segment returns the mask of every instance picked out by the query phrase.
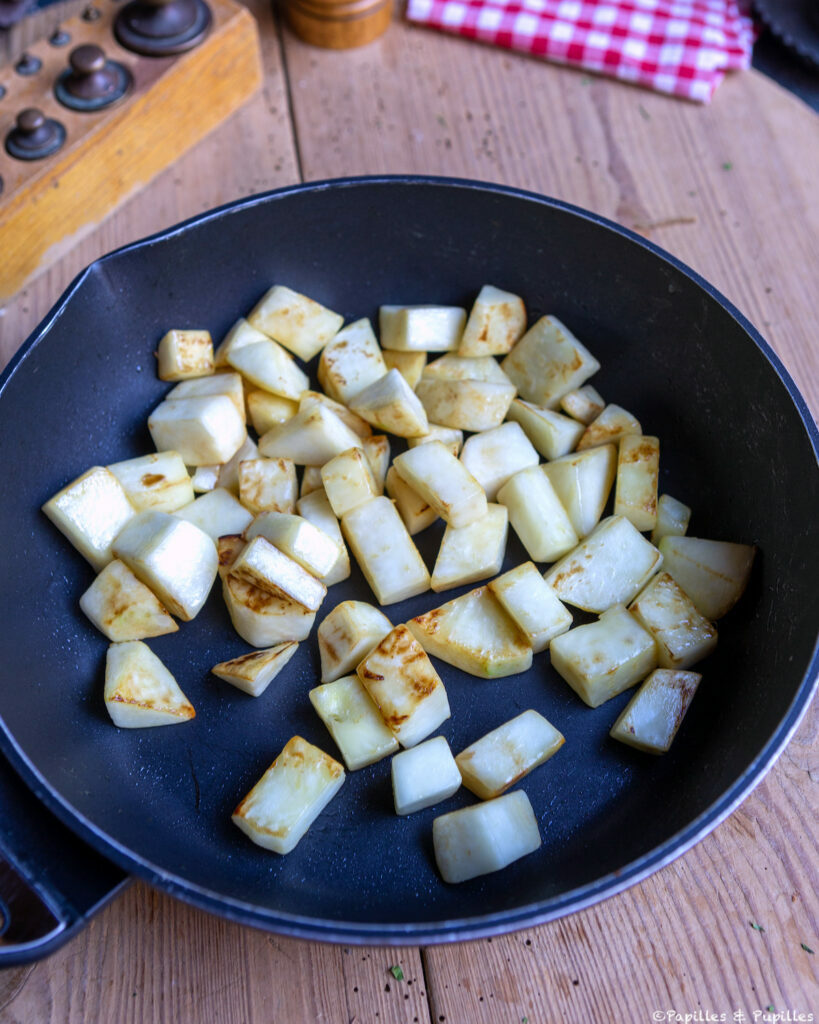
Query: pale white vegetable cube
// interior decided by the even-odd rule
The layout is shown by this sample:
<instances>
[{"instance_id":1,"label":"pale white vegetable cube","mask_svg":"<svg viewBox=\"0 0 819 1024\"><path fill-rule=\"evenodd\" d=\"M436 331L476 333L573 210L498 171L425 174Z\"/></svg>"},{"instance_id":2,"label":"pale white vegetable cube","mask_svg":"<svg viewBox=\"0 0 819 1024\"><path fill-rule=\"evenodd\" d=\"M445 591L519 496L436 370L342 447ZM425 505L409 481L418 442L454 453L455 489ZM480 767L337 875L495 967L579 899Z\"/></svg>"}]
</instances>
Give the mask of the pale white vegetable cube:
<instances>
[{"instance_id":1,"label":"pale white vegetable cube","mask_svg":"<svg viewBox=\"0 0 819 1024\"><path fill-rule=\"evenodd\" d=\"M701 680L702 676L695 672L677 671L660 668L651 673L634 695L614 724L609 733L613 738L645 752L660 754L668 751Z\"/></svg>"},{"instance_id":2,"label":"pale white vegetable cube","mask_svg":"<svg viewBox=\"0 0 819 1024\"><path fill-rule=\"evenodd\" d=\"M455 458L442 442L434 441L411 449L395 457L393 466L402 479L432 506L445 522L455 527L464 526L481 518L486 514L487 500L483 488L461 462Z\"/></svg>"},{"instance_id":3,"label":"pale white vegetable cube","mask_svg":"<svg viewBox=\"0 0 819 1024\"><path fill-rule=\"evenodd\" d=\"M381 350L369 320L364 318L348 325L338 332L325 346L320 357L317 374L320 385L329 396L339 402L349 403L359 391L386 373L389 367L385 363Z\"/></svg>"},{"instance_id":4,"label":"pale white vegetable cube","mask_svg":"<svg viewBox=\"0 0 819 1024\"><path fill-rule=\"evenodd\" d=\"M122 642L138 640L169 634L178 630L177 624L151 590L138 580L122 561L115 559L106 565L80 599L80 608L97 628L112 642Z\"/></svg>"},{"instance_id":5,"label":"pale white vegetable cube","mask_svg":"<svg viewBox=\"0 0 819 1024\"><path fill-rule=\"evenodd\" d=\"M671 669L686 669L706 657L716 646L718 638L716 627L701 615L692 601L668 573L663 571L654 577L631 604L628 609L654 638L657 646L659 667Z\"/></svg>"},{"instance_id":6,"label":"pale white vegetable cube","mask_svg":"<svg viewBox=\"0 0 819 1024\"><path fill-rule=\"evenodd\" d=\"M286 422L294 416L298 411L299 406L297 401L272 394L261 389L256 388L248 391L245 400L250 421L257 434L261 436L276 426Z\"/></svg>"},{"instance_id":7,"label":"pale white vegetable cube","mask_svg":"<svg viewBox=\"0 0 819 1024\"><path fill-rule=\"evenodd\" d=\"M485 585L410 620L407 624L415 637L428 653L468 673L483 678L494 678L516 674L527 670L532 664L532 650L521 631Z\"/></svg>"},{"instance_id":8,"label":"pale white vegetable cube","mask_svg":"<svg viewBox=\"0 0 819 1024\"><path fill-rule=\"evenodd\" d=\"M266 457L282 457L291 459L296 465L321 466L335 456L348 449L359 445L360 439L339 417L323 404L317 404L300 411L289 420L269 430L259 440L259 452Z\"/></svg>"},{"instance_id":9,"label":"pale white vegetable cube","mask_svg":"<svg viewBox=\"0 0 819 1024\"><path fill-rule=\"evenodd\" d=\"M326 587L298 563L276 547L263 536L255 536L237 557L231 569L231 574L275 596L288 598L301 604L310 611L316 612L326 594Z\"/></svg>"},{"instance_id":10,"label":"pale white vegetable cube","mask_svg":"<svg viewBox=\"0 0 819 1024\"><path fill-rule=\"evenodd\" d=\"M664 559L664 567L682 588L705 618L713 622L723 616L736 604L747 586L757 548L750 545L681 536L666 536L660 540L659 549Z\"/></svg>"},{"instance_id":11,"label":"pale white vegetable cube","mask_svg":"<svg viewBox=\"0 0 819 1024\"><path fill-rule=\"evenodd\" d=\"M272 288L265 294L248 316L248 322L252 325L307 362L324 347L343 325L343 317L314 300L287 287L279 285Z\"/></svg>"},{"instance_id":12,"label":"pale white vegetable cube","mask_svg":"<svg viewBox=\"0 0 819 1024\"><path fill-rule=\"evenodd\" d=\"M624 516L640 531L649 531L655 526L657 517L657 496L659 472L659 438L651 436L628 435L620 440L615 492L614 514Z\"/></svg>"},{"instance_id":13,"label":"pale white vegetable cube","mask_svg":"<svg viewBox=\"0 0 819 1024\"><path fill-rule=\"evenodd\" d=\"M530 709L492 730L466 748L455 757L465 787L482 800L488 800L499 796L513 785L555 754L565 742L564 736L546 719L535 710Z\"/></svg>"},{"instance_id":14,"label":"pale white vegetable cube","mask_svg":"<svg viewBox=\"0 0 819 1024\"><path fill-rule=\"evenodd\" d=\"M380 760L399 749L398 741L390 730L356 674L347 676L314 688L308 694L311 703L327 728L340 751L347 769L353 771Z\"/></svg>"},{"instance_id":15,"label":"pale white vegetable cube","mask_svg":"<svg viewBox=\"0 0 819 1024\"><path fill-rule=\"evenodd\" d=\"M423 375L416 386L415 392L423 406L429 421L452 428L475 432L498 426L502 423L516 392L514 384L471 379L451 379Z\"/></svg>"},{"instance_id":16,"label":"pale white vegetable cube","mask_svg":"<svg viewBox=\"0 0 819 1024\"><path fill-rule=\"evenodd\" d=\"M121 728L140 728L177 724L195 718L195 710L168 669L146 644L137 640L124 643L115 643L108 647L106 659L104 694L105 706L114 724Z\"/></svg>"},{"instance_id":17,"label":"pale white vegetable cube","mask_svg":"<svg viewBox=\"0 0 819 1024\"><path fill-rule=\"evenodd\" d=\"M583 538L592 531L599 521L609 496L616 474L617 451L614 445L610 444L560 458L542 465L542 470L552 484L556 494L566 511L577 536Z\"/></svg>"},{"instance_id":18,"label":"pale white vegetable cube","mask_svg":"<svg viewBox=\"0 0 819 1024\"><path fill-rule=\"evenodd\" d=\"M651 536L651 541L656 547L664 536L681 536L686 535L691 515L691 508L666 493L659 497L657 507L657 520Z\"/></svg>"},{"instance_id":19,"label":"pale white vegetable cube","mask_svg":"<svg viewBox=\"0 0 819 1024\"><path fill-rule=\"evenodd\" d=\"M197 526L172 514L155 511L147 511L138 514L120 531L112 547L113 554L125 563L140 580L153 591L171 614L186 621L192 620L202 608L217 574L218 558L216 547L212 538Z\"/></svg>"},{"instance_id":20,"label":"pale white vegetable cube","mask_svg":"<svg viewBox=\"0 0 819 1024\"><path fill-rule=\"evenodd\" d=\"M539 466L533 466L514 475L499 491L496 499L508 509L510 524L517 534L530 557L537 562L551 562L573 549L578 541L577 534L549 479Z\"/></svg>"},{"instance_id":21,"label":"pale white vegetable cube","mask_svg":"<svg viewBox=\"0 0 819 1024\"><path fill-rule=\"evenodd\" d=\"M266 648L285 641L300 641L308 636L312 628L316 613L307 609L301 604L288 598L273 595L252 585L237 577L226 573L222 580L223 597L232 623L239 636L252 646L259 648Z\"/></svg>"},{"instance_id":22,"label":"pale white vegetable cube","mask_svg":"<svg viewBox=\"0 0 819 1024\"><path fill-rule=\"evenodd\" d=\"M513 383L495 359L491 357L467 357L455 354L446 354L427 364L421 376L425 379L436 379L470 381L501 384L508 386Z\"/></svg>"},{"instance_id":23,"label":"pale white vegetable cube","mask_svg":"<svg viewBox=\"0 0 819 1024\"><path fill-rule=\"evenodd\" d=\"M380 610L365 602L349 600L339 604L327 615L318 628L317 636L321 665L321 682L331 682L355 669L363 660L393 629L392 623Z\"/></svg>"},{"instance_id":24,"label":"pale white vegetable cube","mask_svg":"<svg viewBox=\"0 0 819 1024\"><path fill-rule=\"evenodd\" d=\"M321 475L321 466L305 466L303 472L300 490L300 497L304 497L317 490L324 491Z\"/></svg>"},{"instance_id":25,"label":"pale white vegetable cube","mask_svg":"<svg viewBox=\"0 0 819 1024\"><path fill-rule=\"evenodd\" d=\"M291 514L295 511L298 489L295 465L291 460L282 458L270 459L261 457L256 459L242 460L239 465L238 476L240 501L249 511L255 514L265 511Z\"/></svg>"},{"instance_id":26,"label":"pale white vegetable cube","mask_svg":"<svg viewBox=\"0 0 819 1024\"><path fill-rule=\"evenodd\" d=\"M257 537L263 537L313 576L321 578L331 571L335 565L339 554L338 546L328 534L300 515L271 512L263 512L257 515L245 532L245 537L249 541Z\"/></svg>"},{"instance_id":27,"label":"pale white vegetable cube","mask_svg":"<svg viewBox=\"0 0 819 1024\"><path fill-rule=\"evenodd\" d=\"M119 481L109 469L102 467L92 467L57 493L42 506L42 511L99 573L112 558L112 543L123 528L137 514Z\"/></svg>"},{"instance_id":28,"label":"pale white vegetable cube","mask_svg":"<svg viewBox=\"0 0 819 1024\"><path fill-rule=\"evenodd\" d=\"M425 435L407 440L408 447L412 448L436 440L441 441L451 452L457 458L463 445L463 431L456 428L441 426L430 422L428 431Z\"/></svg>"},{"instance_id":29,"label":"pale white vegetable cube","mask_svg":"<svg viewBox=\"0 0 819 1024\"><path fill-rule=\"evenodd\" d=\"M288 641L267 649L252 652L218 664L211 669L212 674L254 697L260 696L298 650L298 644L292 641Z\"/></svg>"},{"instance_id":30,"label":"pale white vegetable cube","mask_svg":"<svg viewBox=\"0 0 819 1024\"><path fill-rule=\"evenodd\" d=\"M463 527L447 526L443 536L431 578L432 591L439 592L496 575L501 569L505 554L508 529L508 514L505 506L489 503L485 516Z\"/></svg>"},{"instance_id":31,"label":"pale white vegetable cube","mask_svg":"<svg viewBox=\"0 0 819 1024\"><path fill-rule=\"evenodd\" d=\"M519 423L536 450L547 459L552 460L565 455L573 450L583 433L583 425L557 412L524 401L516 398L510 405L507 415L508 420Z\"/></svg>"},{"instance_id":32,"label":"pale white vegetable cube","mask_svg":"<svg viewBox=\"0 0 819 1024\"><path fill-rule=\"evenodd\" d=\"M303 393L299 400L299 411L305 410L314 407L319 404L323 405L338 416L350 429L355 434L362 440L372 435L372 429L368 422L345 405L320 392L308 390Z\"/></svg>"},{"instance_id":33,"label":"pale white vegetable cube","mask_svg":"<svg viewBox=\"0 0 819 1024\"><path fill-rule=\"evenodd\" d=\"M411 537L430 526L438 517L436 510L400 477L394 467L390 466L386 479L386 493L393 501Z\"/></svg>"},{"instance_id":34,"label":"pale white vegetable cube","mask_svg":"<svg viewBox=\"0 0 819 1024\"><path fill-rule=\"evenodd\" d=\"M430 588L429 573L402 520L391 501L382 495L348 513L342 518L342 531L361 569L380 604L390 604L424 592Z\"/></svg>"},{"instance_id":35,"label":"pale white vegetable cube","mask_svg":"<svg viewBox=\"0 0 819 1024\"><path fill-rule=\"evenodd\" d=\"M433 840L436 862L443 879L446 883L457 883L499 870L539 848L541 841L537 821L527 795L520 789L497 798L451 812L435 819L433 823Z\"/></svg>"},{"instance_id":36,"label":"pale white vegetable cube","mask_svg":"<svg viewBox=\"0 0 819 1024\"><path fill-rule=\"evenodd\" d=\"M190 478L192 487L195 494L202 494L214 490L218 485L218 479L221 466L215 465L213 466L206 466L196 467Z\"/></svg>"},{"instance_id":37,"label":"pale white vegetable cube","mask_svg":"<svg viewBox=\"0 0 819 1024\"><path fill-rule=\"evenodd\" d=\"M242 374L245 379L258 388L285 399L298 400L303 392L309 387L309 379L286 350L268 337L249 345L243 345L230 351L226 356L227 364Z\"/></svg>"},{"instance_id":38,"label":"pale white vegetable cube","mask_svg":"<svg viewBox=\"0 0 819 1024\"><path fill-rule=\"evenodd\" d=\"M376 487L376 494L383 494L386 475L390 465L391 448L388 437L384 435L372 435L361 440L361 445L367 457L372 472Z\"/></svg>"},{"instance_id":39,"label":"pale white vegetable cube","mask_svg":"<svg viewBox=\"0 0 819 1024\"><path fill-rule=\"evenodd\" d=\"M553 639L550 646L551 662L554 668L586 704L594 708L627 689L649 674L657 666L657 651L653 638L622 605L616 605L604 612L597 621L577 627Z\"/></svg>"},{"instance_id":40,"label":"pale white vegetable cube","mask_svg":"<svg viewBox=\"0 0 819 1024\"><path fill-rule=\"evenodd\" d=\"M572 623L572 616L540 574L532 562L527 562L498 577L486 586L522 632L535 654L547 648L554 637L568 631Z\"/></svg>"},{"instance_id":41,"label":"pale white vegetable cube","mask_svg":"<svg viewBox=\"0 0 819 1024\"><path fill-rule=\"evenodd\" d=\"M385 723L404 748L413 746L434 732L450 715L450 709L444 685L424 650L405 625L398 625L369 653L357 667L357 675L378 709Z\"/></svg>"},{"instance_id":42,"label":"pale white vegetable cube","mask_svg":"<svg viewBox=\"0 0 819 1024\"><path fill-rule=\"evenodd\" d=\"M582 343L555 316L544 316L534 324L500 364L524 400L540 405L553 408L564 394L579 387L600 368L600 364Z\"/></svg>"},{"instance_id":43,"label":"pale white vegetable cube","mask_svg":"<svg viewBox=\"0 0 819 1024\"><path fill-rule=\"evenodd\" d=\"M181 455L173 450L143 456L109 465L109 469L118 479L131 503L138 512L153 509L168 512L173 512L194 500L193 485Z\"/></svg>"},{"instance_id":44,"label":"pale white vegetable cube","mask_svg":"<svg viewBox=\"0 0 819 1024\"><path fill-rule=\"evenodd\" d=\"M617 405L609 404L604 409L585 429L577 445L578 451L618 441L623 437L642 434L642 429L640 423L631 413Z\"/></svg>"},{"instance_id":45,"label":"pale white vegetable cube","mask_svg":"<svg viewBox=\"0 0 819 1024\"><path fill-rule=\"evenodd\" d=\"M350 403L350 408L368 422L379 429L401 437L412 437L425 434L428 429L428 420L422 404L401 373L396 369L392 369L357 393Z\"/></svg>"},{"instance_id":46,"label":"pale white vegetable cube","mask_svg":"<svg viewBox=\"0 0 819 1024\"><path fill-rule=\"evenodd\" d=\"M395 810L398 815L407 815L434 805L452 796L461 787L461 775L446 739L442 736L437 736L395 755L391 762L391 777Z\"/></svg>"},{"instance_id":47,"label":"pale white vegetable cube","mask_svg":"<svg viewBox=\"0 0 819 1024\"><path fill-rule=\"evenodd\" d=\"M187 466L223 464L233 456L246 439L245 423L230 398L226 394L167 400L155 408L148 420L148 428L157 451L178 451Z\"/></svg>"},{"instance_id":48,"label":"pale white vegetable cube","mask_svg":"<svg viewBox=\"0 0 819 1024\"><path fill-rule=\"evenodd\" d=\"M240 447L232 457L220 467L218 486L229 491L238 498L240 493L239 480L239 468L242 462L258 458L259 452L256 443L248 436Z\"/></svg>"},{"instance_id":49,"label":"pale white vegetable cube","mask_svg":"<svg viewBox=\"0 0 819 1024\"><path fill-rule=\"evenodd\" d=\"M240 317L233 325L215 351L214 360L216 368L225 368L229 366L228 356L240 348L269 340L267 335L250 325L246 319Z\"/></svg>"},{"instance_id":50,"label":"pale white vegetable cube","mask_svg":"<svg viewBox=\"0 0 819 1024\"><path fill-rule=\"evenodd\" d=\"M460 461L483 487L488 501L494 501L500 488L516 473L523 469L538 465L539 460L537 452L518 423L510 422L472 436L464 443Z\"/></svg>"},{"instance_id":51,"label":"pale white vegetable cube","mask_svg":"<svg viewBox=\"0 0 819 1024\"><path fill-rule=\"evenodd\" d=\"M242 533L252 521L253 516L231 493L222 488L216 488L198 497L190 504L174 513L177 517L193 524L203 531L216 542L220 536Z\"/></svg>"},{"instance_id":52,"label":"pale white vegetable cube","mask_svg":"<svg viewBox=\"0 0 819 1024\"><path fill-rule=\"evenodd\" d=\"M377 488L369 462L363 448L356 447L343 452L327 462L321 469L321 478L326 493L335 514L339 517L377 496Z\"/></svg>"},{"instance_id":53,"label":"pale white vegetable cube","mask_svg":"<svg viewBox=\"0 0 819 1024\"><path fill-rule=\"evenodd\" d=\"M246 412L243 382L240 374L233 372L220 372L209 376L181 381L164 396L168 399L176 399L192 397L206 397L219 394L228 396L236 407L240 416L244 419Z\"/></svg>"},{"instance_id":54,"label":"pale white vegetable cube","mask_svg":"<svg viewBox=\"0 0 819 1024\"><path fill-rule=\"evenodd\" d=\"M526 310L523 300L517 295L490 285L483 285L471 310L463 333L458 351L459 355L473 357L504 355L508 353L522 336L526 328Z\"/></svg>"},{"instance_id":55,"label":"pale white vegetable cube","mask_svg":"<svg viewBox=\"0 0 819 1024\"><path fill-rule=\"evenodd\" d=\"M280 854L286 854L294 848L341 787L345 778L344 768L337 761L299 736L293 736L273 763L232 813L232 821L256 844Z\"/></svg>"},{"instance_id":56,"label":"pale white vegetable cube","mask_svg":"<svg viewBox=\"0 0 819 1024\"><path fill-rule=\"evenodd\" d=\"M408 351L382 350L382 358L387 369L397 369L404 377L410 387L414 389L420 379L427 362L427 353L423 351Z\"/></svg>"},{"instance_id":57,"label":"pale white vegetable cube","mask_svg":"<svg viewBox=\"0 0 819 1024\"><path fill-rule=\"evenodd\" d=\"M545 574L545 579L562 601L589 612L601 613L613 605L627 603L636 596L662 564L662 557L659 551L645 539L626 518L613 516L606 519L572 551L559 561Z\"/></svg>"},{"instance_id":58,"label":"pale white vegetable cube","mask_svg":"<svg viewBox=\"0 0 819 1024\"><path fill-rule=\"evenodd\" d=\"M457 349L466 321L466 311L459 307L427 305L403 306L385 305L379 308L379 327L382 348L403 351L447 351Z\"/></svg>"},{"instance_id":59,"label":"pale white vegetable cube","mask_svg":"<svg viewBox=\"0 0 819 1024\"><path fill-rule=\"evenodd\" d=\"M564 394L560 400L560 407L574 419L585 425L591 423L605 408L606 402L590 383Z\"/></svg>"},{"instance_id":60,"label":"pale white vegetable cube","mask_svg":"<svg viewBox=\"0 0 819 1024\"><path fill-rule=\"evenodd\" d=\"M297 513L322 531L337 545L339 552L337 559L329 571L321 577L322 581L328 587L349 577L351 572L351 563L338 520L333 512L323 488L319 488L300 499L297 504Z\"/></svg>"},{"instance_id":61,"label":"pale white vegetable cube","mask_svg":"<svg viewBox=\"0 0 819 1024\"><path fill-rule=\"evenodd\" d=\"M207 330L176 329L168 331L160 340L156 354L159 379L166 381L175 381L212 375L214 371L214 353L211 335Z\"/></svg>"}]
</instances>

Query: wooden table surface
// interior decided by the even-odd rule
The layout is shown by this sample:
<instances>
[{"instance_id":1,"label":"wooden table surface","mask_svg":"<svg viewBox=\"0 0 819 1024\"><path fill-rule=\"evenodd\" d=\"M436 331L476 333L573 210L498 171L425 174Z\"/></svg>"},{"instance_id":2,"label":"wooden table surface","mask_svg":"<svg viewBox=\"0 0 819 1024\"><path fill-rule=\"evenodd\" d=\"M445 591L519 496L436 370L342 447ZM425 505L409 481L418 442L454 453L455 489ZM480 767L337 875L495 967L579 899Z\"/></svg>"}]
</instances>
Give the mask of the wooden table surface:
<instances>
[{"instance_id":1,"label":"wooden table surface","mask_svg":"<svg viewBox=\"0 0 819 1024\"><path fill-rule=\"evenodd\" d=\"M0 310L0 365L6 361L85 263L106 251L230 199L298 181L375 172L416 172L463 176L528 188L582 205L634 229L673 252L715 284L759 327L786 363L815 413L819 408L819 342L816 331L817 267L819 263L819 119L799 101L753 71L729 78L704 108L395 22L384 38L358 51L328 52L305 46L276 24L267 4L251 1L260 25L266 78L264 92L76 245L71 253ZM709 1013L753 1022L770 1007L794 1020L819 1019L818 711L815 704L775 767L740 808L695 848L642 883L591 909L542 927L491 940L423 949L345 948L284 939L225 923L136 882L83 932L44 963L0 972L0 1019L5 1022L136 1022L236 1024L271 1022L511 1024L522 1022L639 1022ZM405 974L399 983L387 970L396 962Z\"/></svg>"}]
</instances>

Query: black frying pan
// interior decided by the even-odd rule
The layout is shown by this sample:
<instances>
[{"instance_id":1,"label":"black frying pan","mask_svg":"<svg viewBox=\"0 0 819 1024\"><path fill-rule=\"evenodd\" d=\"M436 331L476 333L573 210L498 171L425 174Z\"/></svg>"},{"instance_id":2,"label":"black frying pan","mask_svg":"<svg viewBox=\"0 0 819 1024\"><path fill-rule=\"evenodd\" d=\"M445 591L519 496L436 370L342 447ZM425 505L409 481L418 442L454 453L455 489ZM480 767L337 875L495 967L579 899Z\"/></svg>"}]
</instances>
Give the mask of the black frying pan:
<instances>
[{"instance_id":1,"label":"black frying pan","mask_svg":"<svg viewBox=\"0 0 819 1024\"><path fill-rule=\"evenodd\" d=\"M756 784L784 746L809 702L816 675L819 480L816 430L800 397L775 355L746 320L705 282L668 255L610 222L555 201L489 185L433 179L371 178L296 187L242 201L98 261L75 282L7 370L0 390L1 578L5 589L0 650L2 750L49 808L105 857L175 895L232 918L291 935L348 942L425 943L485 935L541 922L610 895L665 864L714 827ZM287 283L351 317L370 316L386 301L468 304L485 281L518 292L527 299L530 318L554 312L587 344L604 365L594 382L604 396L630 409L662 443L662 487L694 507L692 535L757 543L761 552L748 593L721 625L719 650L703 665L704 681L670 753L659 759L624 748L606 734L630 694L590 711L557 676L541 654L526 675L484 682L439 663L454 713L442 730L455 751L526 707L539 708L568 738L563 751L524 781L542 829L543 848L502 872L455 887L443 885L433 865L431 819L472 800L464 790L440 806L403 819L392 812L388 761L349 775L343 789L294 852L282 859L251 844L230 822L230 811L295 731L335 754L335 747L305 696L318 677L315 642L305 642L283 675L256 701L210 677L210 666L248 649L232 630L216 591L199 617L175 635L150 642L198 709L195 722L168 729L120 732L111 725L101 700L105 642L78 610L77 599L93 578L92 570L39 512L40 503L85 469L151 451L145 420L168 387L157 381L152 351L169 326L207 327L217 339L274 282ZM371 597L356 568L352 577L332 590L318 620L340 599ZM430 593L386 610L395 623L435 606L443 599ZM418 540L431 567L441 532L434 526ZM527 557L514 539L508 548L508 568Z\"/></svg>"}]
</instances>

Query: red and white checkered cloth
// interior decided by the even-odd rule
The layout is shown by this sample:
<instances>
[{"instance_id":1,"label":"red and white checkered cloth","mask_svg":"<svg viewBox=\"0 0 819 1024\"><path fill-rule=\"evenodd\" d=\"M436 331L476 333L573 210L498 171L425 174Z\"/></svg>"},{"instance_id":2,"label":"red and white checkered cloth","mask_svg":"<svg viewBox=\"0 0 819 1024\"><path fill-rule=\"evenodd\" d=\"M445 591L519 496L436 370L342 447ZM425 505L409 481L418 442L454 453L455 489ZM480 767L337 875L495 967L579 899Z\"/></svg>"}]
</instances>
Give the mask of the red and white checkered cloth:
<instances>
[{"instance_id":1,"label":"red and white checkered cloth","mask_svg":"<svg viewBox=\"0 0 819 1024\"><path fill-rule=\"evenodd\" d=\"M708 102L728 70L749 68L755 31L744 0L544 0L408 0L408 20L562 63L696 101Z\"/></svg>"}]
</instances>

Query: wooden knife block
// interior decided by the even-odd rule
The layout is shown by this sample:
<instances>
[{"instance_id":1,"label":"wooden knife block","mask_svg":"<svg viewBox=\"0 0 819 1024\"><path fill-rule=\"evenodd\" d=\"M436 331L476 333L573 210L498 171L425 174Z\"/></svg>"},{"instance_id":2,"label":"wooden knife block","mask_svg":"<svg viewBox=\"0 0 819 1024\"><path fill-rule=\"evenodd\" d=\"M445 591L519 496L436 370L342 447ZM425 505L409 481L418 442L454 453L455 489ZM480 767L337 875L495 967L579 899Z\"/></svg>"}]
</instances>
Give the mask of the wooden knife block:
<instances>
[{"instance_id":1,"label":"wooden knife block","mask_svg":"<svg viewBox=\"0 0 819 1024\"><path fill-rule=\"evenodd\" d=\"M0 248L0 301L13 296L33 274L57 261L92 226L97 224L212 130L258 90L262 80L257 28L249 11L230 0L209 0L213 20L209 35L195 48L178 56L157 58L136 55L120 46L113 35L112 24L121 5L111 0L96 0L100 16L92 22L76 16L60 26L72 36L69 45L58 48L45 39L31 46L27 53L43 62L37 74L22 77L11 65L0 70L0 84L6 91L0 102ZM131 72L134 81L132 91L118 103L95 113L74 112L58 102L52 89L59 74L67 67L68 53L82 43L94 43ZM3 144L20 110L34 106L64 125L68 136L62 148L49 157L29 162L12 158Z\"/></svg>"}]
</instances>

